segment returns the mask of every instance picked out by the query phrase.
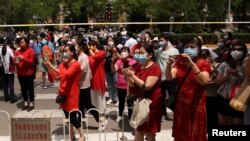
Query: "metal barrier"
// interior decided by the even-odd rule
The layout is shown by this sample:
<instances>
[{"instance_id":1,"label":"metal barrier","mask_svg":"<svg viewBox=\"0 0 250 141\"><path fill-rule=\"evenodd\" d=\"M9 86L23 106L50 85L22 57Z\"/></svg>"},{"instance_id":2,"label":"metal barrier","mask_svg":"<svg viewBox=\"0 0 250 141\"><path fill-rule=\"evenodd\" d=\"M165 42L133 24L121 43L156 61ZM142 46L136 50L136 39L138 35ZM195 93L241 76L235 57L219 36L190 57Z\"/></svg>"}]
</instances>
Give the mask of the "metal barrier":
<instances>
[{"instance_id":1,"label":"metal barrier","mask_svg":"<svg viewBox=\"0 0 250 141\"><path fill-rule=\"evenodd\" d=\"M65 141L66 137L66 126L65 126L68 121L69 125L69 140L70 138L70 134L71 130L70 125L70 115L74 112L78 112L80 116L82 123L81 121L81 128L83 128L83 126L82 122L84 121L86 122L86 129L87 131L86 136L87 141L89 141L89 117L88 115L86 119L84 119L81 111L77 109L74 109L69 112L69 117L67 120L63 111L62 110L58 110L52 111L49 115L49 117L46 117L46 114L43 112L39 110L34 110L31 116L32 117L28 117L28 115L26 112L19 110L14 113L12 117L11 117L9 113L5 111L0 111L0 113L3 113L8 116L7 117L9 122L9 134L12 135L11 126L11 118L17 117L18 114L22 113L23 117L19 117L21 118L31 118L34 119L36 114L41 113L42 113L43 118L49 118L51 121L54 113L61 113L62 117L63 127L63 138ZM117 134L116 135L116 139L117 141L122 140L120 141L125 141L128 139L124 136L125 118L125 111L129 109L133 109L130 107L125 107L123 112L122 119L122 128L121 126L122 132L121 138L119 135L120 131L119 130L119 123L116 123L116 130ZM87 111L86 114L90 114L91 111L97 111L99 114L99 123L98 121L99 129L101 126L100 120L103 116L107 121L107 115L108 117L109 113L115 111L116 115L116 118L118 118L118 108L112 108L114 107L106 109L105 110L105 114L103 115L101 115L98 109L92 108ZM107 136L106 135L107 129L105 128L104 132L99 132L99 141L101 141L102 138L101 134L104 133L104 139L105 141L107 140ZM51 134L52 136L52 133Z\"/></svg>"},{"instance_id":2,"label":"metal barrier","mask_svg":"<svg viewBox=\"0 0 250 141\"><path fill-rule=\"evenodd\" d=\"M123 117L122 124L122 136L120 138L121 141L127 141L128 140L126 136L124 134L125 120L124 121L125 117L124 119L125 113L124 115L125 111L125 110L132 109L134 108L132 107L125 106L122 117ZM135 130L134 128L134 134L135 132L136 128ZM128 121L129 123L129 118Z\"/></svg>"},{"instance_id":3,"label":"metal barrier","mask_svg":"<svg viewBox=\"0 0 250 141\"><path fill-rule=\"evenodd\" d=\"M109 108L109 112L115 111L117 116L115 117L118 118L119 112L118 114L118 109L116 108ZM117 134L117 141L119 140L119 136L118 125L120 123L117 123L117 128L116 126Z\"/></svg>"},{"instance_id":4,"label":"metal barrier","mask_svg":"<svg viewBox=\"0 0 250 141\"><path fill-rule=\"evenodd\" d=\"M83 119L82 112L78 109L72 109L69 113L68 117L69 119L69 120L65 122L69 122L68 126L69 128L69 140L71 140L71 132L70 123L71 119L70 121L70 115L74 112L79 112L80 113L81 123L81 128L83 128L82 123L85 119ZM78 115L77 113L76 117Z\"/></svg>"},{"instance_id":5,"label":"metal barrier","mask_svg":"<svg viewBox=\"0 0 250 141\"><path fill-rule=\"evenodd\" d=\"M97 111L99 114L99 119L98 123L99 129L101 125L100 124L100 119L101 115L99 110L95 108L90 108L92 109L87 110L86 114L89 114L91 110L92 111ZM87 141L89 141L89 128L88 130L89 124L89 116L87 116L86 125L87 123ZM99 131L99 141L101 140L101 134ZM106 128L104 132L105 132L105 141L106 141ZM105 118L106 120L106 115Z\"/></svg>"},{"instance_id":6,"label":"metal barrier","mask_svg":"<svg viewBox=\"0 0 250 141\"><path fill-rule=\"evenodd\" d=\"M64 123L65 119L65 115L63 111L61 110L54 110L56 111L52 111L50 115L50 119L52 119L52 115L57 112L60 112L62 114L63 118L62 120L63 124L63 139L65 140L66 139L65 136L66 133L65 128L65 121Z\"/></svg>"}]
</instances>

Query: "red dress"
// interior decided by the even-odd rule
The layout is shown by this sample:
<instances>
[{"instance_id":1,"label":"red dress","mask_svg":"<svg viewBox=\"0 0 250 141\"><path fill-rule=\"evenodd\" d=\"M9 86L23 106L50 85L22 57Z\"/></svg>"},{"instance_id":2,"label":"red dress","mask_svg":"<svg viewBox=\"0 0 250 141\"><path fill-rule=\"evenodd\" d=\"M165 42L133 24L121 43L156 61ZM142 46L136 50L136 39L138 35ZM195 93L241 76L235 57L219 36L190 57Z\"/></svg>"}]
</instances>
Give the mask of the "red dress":
<instances>
[{"instance_id":1,"label":"red dress","mask_svg":"<svg viewBox=\"0 0 250 141\"><path fill-rule=\"evenodd\" d=\"M104 95L105 93L105 72L104 68L105 54L106 54L105 51L99 51L93 56L95 57L89 56L89 58L90 68L92 72L91 87L92 90L96 90L100 92Z\"/></svg>"},{"instance_id":2,"label":"red dress","mask_svg":"<svg viewBox=\"0 0 250 141\"><path fill-rule=\"evenodd\" d=\"M154 133L159 132L161 129L161 119L163 111L163 101L161 93L161 71L159 66L155 63L153 63L153 65L148 68L144 69L141 69L141 67L138 67L135 73L135 75L141 79L141 80L146 81L147 77L150 76L155 76L159 78L158 80L151 90L147 91L146 90L146 94L152 101L152 103L150 105L150 110L149 117L148 121L143 124L136 129L141 132ZM137 97L141 97L142 90L140 87L136 86L132 88L134 92Z\"/></svg>"},{"instance_id":3,"label":"red dress","mask_svg":"<svg viewBox=\"0 0 250 141\"><path fill-rule=\"evenodd\" d=\"M176 105L174 111L173 131L172 136L176 138L174 139L177 141L206 141L207 139L206 132L207 134L206 128L207 130L206 119L206 106L205 95L204 91L205 87L199 84L193 71L190 71L190 72L182 86L176 100ZM177 76L177 84L180 83L183 78L188 70L188 69L185 65L181 64L176 64L175 67L178 71ZM201 72L206 70L209 74L211 71L210 63L202 59L196 62L196 64L200 70Z\"/></svg>"},{"instance_id":4,"label":"red dress","mask_svg":"<svg viewBox=\"0 0 250 141\"><path fill-rule=\"evenodd\" d=\"M68 69L67 66L63 61L58 67L59 71L60 84L59 89L59 94L64 95L62 94L66 95L66 102L61 104L60 103L61 108L68 112L73 109L77 109L80 107L78 106L79 100L79 79L81 71L80 65L78 61L75 61L71 64L70 65Z\"/></svg>"}]
</instances>

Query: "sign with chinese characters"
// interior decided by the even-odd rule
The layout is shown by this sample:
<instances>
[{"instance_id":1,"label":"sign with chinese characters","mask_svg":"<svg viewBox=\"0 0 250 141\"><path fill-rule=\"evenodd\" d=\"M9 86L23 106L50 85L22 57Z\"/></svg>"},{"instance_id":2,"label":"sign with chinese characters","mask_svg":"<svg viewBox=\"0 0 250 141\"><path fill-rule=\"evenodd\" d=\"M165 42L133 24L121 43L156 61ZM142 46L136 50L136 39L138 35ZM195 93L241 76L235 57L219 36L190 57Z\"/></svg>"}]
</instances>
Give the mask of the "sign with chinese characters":
<instances>
[{"instance_id":1,"label":"sign with chinese characters","mask_svg":"<svg viewBox=\"0 0 250 141\"><path fill-rule=\"evenodd\" d=\"M51 141L51 120L48 118L12 118L11 121L11 135L12 141Z\"/></svg>"}]
</instances>

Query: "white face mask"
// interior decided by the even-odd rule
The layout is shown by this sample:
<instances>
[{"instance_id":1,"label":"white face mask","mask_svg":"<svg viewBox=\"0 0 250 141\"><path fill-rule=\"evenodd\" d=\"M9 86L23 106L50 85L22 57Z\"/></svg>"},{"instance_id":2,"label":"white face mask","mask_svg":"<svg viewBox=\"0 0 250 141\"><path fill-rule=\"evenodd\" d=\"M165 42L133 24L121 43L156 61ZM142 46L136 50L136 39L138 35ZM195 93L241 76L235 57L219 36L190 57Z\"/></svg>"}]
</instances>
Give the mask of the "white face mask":
<instances>
[{"instance_id":1,"label":"white face mask","mask_svg":"<svg viewBox=\"0 0 250 141\"><path fill-rule=\"evenodd\" d=\"M122 59L129 57L128 56L128 52L121 52L121 55Z\"/></svg>"},{"instance_id":2,"label":"white face mask","mask_svg":"<svg viewBox=\"0 0 250 141\"><path fill-rule=\"evenodd\" d=\"M236 51L232 51L231 54L232 58L236 61L240 60L242 58L243 54L243 52L242 51L234 50Z\"/></svg>"},{"instance_id":3,"label":"white face mask","mask_svg":"<svg viewBox=\"0 0 250 141\"><path fill-rule=\"evenodd\" d=\"M109 46L113 46L114 44L114 42L113 41L109 41L108 44Z\"/></svg>"},{"instance_id":4,"label":"white face mask","mask_svg":"<svg viewBox=\"0 0 250 141\"><path fill-rule=\"evenodd\" d=\"M63 52L63 57L62 55L63 61L67 62L65 61L68 61L69 57L69 53L67 52Z\"/></svg>"}]
</instances>

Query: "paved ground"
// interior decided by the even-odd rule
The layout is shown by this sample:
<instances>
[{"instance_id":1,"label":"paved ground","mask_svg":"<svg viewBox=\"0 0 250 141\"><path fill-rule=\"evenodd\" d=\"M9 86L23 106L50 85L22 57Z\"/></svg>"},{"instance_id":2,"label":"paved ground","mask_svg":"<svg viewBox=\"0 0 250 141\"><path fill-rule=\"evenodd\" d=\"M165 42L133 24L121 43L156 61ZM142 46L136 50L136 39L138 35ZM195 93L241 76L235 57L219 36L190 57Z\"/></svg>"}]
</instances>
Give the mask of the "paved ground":
<instances>
[{"instance_id":1,"label":"paved ground","mask_svg":"<svg viewBox=\"0 0 250 141\"><path fill-rule=\"evenodd\" d=\"M58 141L63 139L63 121L62 123L63 116L61 113L57 112L51 116L51 112L58 110L59 106L55 102L56 93L58 88L59 81L56 81L56 87L54 88L43 89L37 86L35 89L36 98L35 96L35 109L32 111L26 112L28 111L21 112L22 101L20 93L20 87L16 78L15 80L15 93L19 96L19 101L11 105L9 102L4 102L3 96L3 92L4 91L0 90L0 110L5 111L9 113L11 117L15 116L16 117L24 118L25 116L30 117L34 116L35 117L44 117L44 115L47 117L51 117L52 127L51 126L52 131L52 135L53 141ZM124 132L122 132L122 121L118 124L115 122L118 108L113 104L108 105L107 112L108 126L106 132L101 133L99 134L97 130L98 128L98 123L95 122L93 118L89 117L86 122L88 122L88 126L86 124L82 126L87 137L88 134L88 141L104 141L102 140L111 141L116 141L124 135L128 140L132 140L135 138L132 134L133 129L129 126L127 118L127 110L125 110L124 125ZM162 120L162 131L156 135L157 141L170 141L174 139L171 136L171 132L172 120ZM0 113L0 141L9 141L9 132L8 128L10 123L7 117L2 113ZM66 125L66 138L68 134L68 129ZM38 112L34 113L36 109L40 111ZM41 82L41 78L36 81ZM172 115L171 111L169 111L169 115ZM14 115L15 111L17 113Z\"/></svg>"}]
</instances>

